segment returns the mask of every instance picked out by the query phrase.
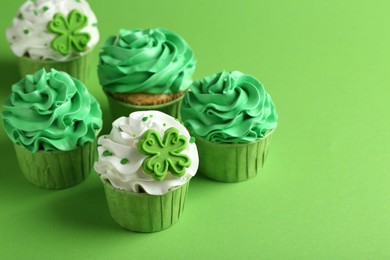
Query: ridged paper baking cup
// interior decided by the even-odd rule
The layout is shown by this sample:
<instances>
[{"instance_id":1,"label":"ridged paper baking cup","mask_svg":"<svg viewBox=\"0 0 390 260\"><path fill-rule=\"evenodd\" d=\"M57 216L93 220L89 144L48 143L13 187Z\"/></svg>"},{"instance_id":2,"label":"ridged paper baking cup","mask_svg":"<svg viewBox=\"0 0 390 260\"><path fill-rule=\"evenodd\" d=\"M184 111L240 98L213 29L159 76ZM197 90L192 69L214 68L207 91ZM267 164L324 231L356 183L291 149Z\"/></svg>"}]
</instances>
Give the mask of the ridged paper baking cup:
<instances>
[{"instance_id":1,"label":"ridged paper baking cup","mask_svg":"<svg viewBox=\"0 0 390 260\"><path fill-rule=\"evenodd\" d=\"M96 142L92 143L87 143L82 146L70 151L40 151L33 153L19 145L14 145L20 167L25 177L33 184L39 187L49 189L62 189L70 187L80 183L89 176L94 162L96 146Z\"/></svg>"},{"instance_id":2,"label":"ridged paper baking cup","mask_svg":"<svg viewBox=\"0 0 390 260\"><path fill-rule=\"evenodd\" d=\"M199 167L198 172L211 179L222 182L238 182L247 180L254 177L261 172L268 152L272 131L263 138L257 141L246 144L218 144L207 141L200 138L196 138L196 142L199 155Z\"/></svg>"},{"instance_id":3,"label":"ridged paper baking cup","mask_svg":"<svg viewBox=\"0 0 390 260\"><path fill-rule=\"evenodd\" d=\"M59 71L63 71L68 73L68 74L84 83L86 83L89 73L90 53L81 56L68 61L59 62L55 61L49 61L32 59L27 57L19 57L19 67L20 75L23 77L28 74L33 74L42 68L44 68L48 71L53 68Z\"/></svg>"},{"instance_id":4,"label":"ridged paper baking cup","mask_svg":"<svg viewBox=\"0 0 390 260\"><path fill-rule=\"evenodd\" d=\"M144 193L138 193L130 192L120 189L114 188L107 180L103 180L107 201L111 215L117 224L131 231L140 232L157 232L168 228L177 223L183 212L187 193L188 192L189 180L184 185L177 187L162 195L151 195Z\"/></svg>"},{"instance_id":5,"label":"ridged paper baking cup","mask_svg":"<svg viewBox=\"0 0 390 260\"><path fill-rule=\"evenodd\" d=\"M158 105L147 105L143 106L128 104L118 100L112 97L108 94L106 94L112 118L114 120L122 116L129 116L130 113L137 111L153 110L157 110L169 115L175 118L180 119L180 109L183 97L182 96L170 102Z\"/></svg>"}]
</instances>

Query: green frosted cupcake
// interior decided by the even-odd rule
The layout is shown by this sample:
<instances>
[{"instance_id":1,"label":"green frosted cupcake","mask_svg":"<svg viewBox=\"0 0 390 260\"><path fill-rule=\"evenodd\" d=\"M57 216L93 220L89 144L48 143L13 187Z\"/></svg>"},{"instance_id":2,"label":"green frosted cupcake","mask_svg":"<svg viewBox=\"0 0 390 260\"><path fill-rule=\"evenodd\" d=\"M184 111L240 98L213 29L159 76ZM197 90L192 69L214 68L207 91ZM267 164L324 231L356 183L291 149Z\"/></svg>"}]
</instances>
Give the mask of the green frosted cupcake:
<instances>
[{"instance_id":1,"label":"green frosted cupcake","mask_svg":"<svg viewBox=\"0 0 390 260\"><path fill-rule=\"evenodd\" d=\"M99 158L95 165L95 169L102 179L110 212L116 223L130 231L143 232L156 232L170 227L178 221L183 212L190 180L196 173L198 166L198 155L196 146L185 127L172 117L159 111L139 111L131 113L128 117L121 117L113 122L110 134L101 136L98 141L98 150Z\"/></svg>"},{"instance_id":2,"label":"green frosted cupcake","mask_svg":"<svg viewBox=\"0 0 390 260\"><path fill-rule=\"evenodd\" d=\"M7 30L7 39L14 54L19 57L19 67L21 76L34 73L43 67L48 70L52 68L62 71L64 71L85 83L89 72L90 51L97 45L99 38L99 34L96 17L85 0L40 0L38 1L27 1L21 6L13 20L12 24Z\"/></svg>"},{"instance_id":3,"label":"green frosted cupcake","mask_svg":"<svg viewBox=\"0 0 390 260\"><path fill-rule=\"evenodd\" d=\"M146 110L158 110L168 114L179 119L180 106L182 98L192 81L192 75L194 71L196 62L192 50L185 40L178 35L165 29L157 29L150 29L120 30L118 36L110 36L103 45L98 68L99 81L107 95L111 112L114 119L121 116L127 116L132 112Z\"/></svg>"},{"instance_id":4,"label":"green frosted cupcake","mask_svg":"<svg viewBox=\"0 0 390 260\"><path fill-rule=\"evenodd\" d=\"M81 182L89 175L93 165L96 146L96 137L102 126L102 113L99 105L93 96L89 94L83 83L64 72L60 72L53 69L49 72L42 69L32 75L27 75L20 81L12 86L12 92L3 107L2 117L5 131L14 144L19 164L24 175L30 182L40 187L50 189L60 189L73 186Z\"/></svg>"},{"instance_id":5,"label":"green frosted cupcake","mask_svg":"<svg viewBox=\"0 0 390 260\"><path fill-rule=\"evenodd\" d=\"M276 128L278 117L272 100L260 82L253 77L237 71L229 72L223 72L208 76L201 81L195 81L184 97L181 112L184 124L195 137L199 152L199 172L209 178L223 182L237 182L246 180L255 176L261 171L266 157L272 132Z\"/></svg>"}]
</instances>

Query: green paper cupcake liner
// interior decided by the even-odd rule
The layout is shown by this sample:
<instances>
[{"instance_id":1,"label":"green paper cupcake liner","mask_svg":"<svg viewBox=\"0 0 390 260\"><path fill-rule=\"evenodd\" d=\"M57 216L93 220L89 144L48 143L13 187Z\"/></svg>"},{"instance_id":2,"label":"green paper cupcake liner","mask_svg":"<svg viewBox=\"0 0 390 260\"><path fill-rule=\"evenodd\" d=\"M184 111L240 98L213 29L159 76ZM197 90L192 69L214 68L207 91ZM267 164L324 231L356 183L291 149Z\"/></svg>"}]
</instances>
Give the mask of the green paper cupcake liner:
<instances>
[{"instance_id":1,"label":"green paper cupcake liner","mask_svg":"<svg viewBox=\"0 0 390 260\"><path fill-rule=\"evenodd\" d=\"M96 141L93 143L87 143L82 146L70 151L40 151L33 153L19 145L14 145L18 161L22 172L29 182L39 187L49 189L62 189L70 187L80 183L89 176L94 163L96 146Z\"/></svg>"},{"instance_id":2,"label":"green paper cupcake liner","mask_svg":"<svg viewBox=\"0 0 390 260\"><path fill-rule=\"evenodd\" d=\"M180 109L183 97L182 96L170 102L158 105L147 105L143 106L127 104L114 98L109 95L106 95L107 97L111 115L113 120L123 116L129 116L130 113L137 111L153 110L157 110L169 115L175 118L180 119Z\"/></svg>"},{"instance_id":3,"label":"green paper cupcake liner","mask_svg":"<svg viewBox=\"0 0 390 260\"><path fill-rule=\"evenodd\" d=\"M272 132L270 132L267 136L257 141L246 144L218 144L207 141L200 138L196 138L196 142L199 155L199 167L198 172L211 179L222 182L238 182L247 180L254 177L261 172L268 153Z\"/></svg>"},{"instance_id":4,"label":"green paper cupcake liner","mask_svg":"<svg viewBox=\"0 0 390 260\"><path fill-rule=\"evenodd\" d=\"M63 71L68 73L73 77L85 83L88 77L89 72L90 54L87 54L68 61L59 62L53 61L37 60L25 57L19 57L19 70L22 78L23 77L28 74L32 74L44 67L48 71L53 68L59 71Z\"/></svg>"},{"instance_id":5,"label":"green paper cupcake liner","mask_svg":"<svg viewBox=\"0 0 390 260\"><path fill-rule=\"evenodd\" d=\"M184 210L185 201L188 190L189 182L188 180L184 185L177 187L162 195L151 195L144 193L138 193L130 192L120 189L115 188L106 180L102 180L103 182L108 205L112 217L118 225L131 231L140 232L157 232L168 228L177 223Z\"/></svg>"}]
</instances>

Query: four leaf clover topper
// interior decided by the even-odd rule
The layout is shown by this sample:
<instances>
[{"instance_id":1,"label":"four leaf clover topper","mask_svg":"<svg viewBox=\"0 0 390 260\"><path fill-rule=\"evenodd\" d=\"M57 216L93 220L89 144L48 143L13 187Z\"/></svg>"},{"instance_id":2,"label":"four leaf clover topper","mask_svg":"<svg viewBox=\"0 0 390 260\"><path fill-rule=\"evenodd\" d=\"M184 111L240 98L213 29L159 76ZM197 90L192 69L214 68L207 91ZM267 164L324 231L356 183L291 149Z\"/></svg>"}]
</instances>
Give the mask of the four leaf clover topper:
<instances>
[{"instance_id":1,"label":"four leaf clover topper","mask_svg":"<svg viewBox=\"0 0 390 260\"><path fill-rule=\"evenodd\" d=\"M52 49L59 52L63 56L69 55L72 51L74 49L79 52L83 52L87 49L87 45L91 38L90 34L85 32L80 32L80 30L86 27L88 23L88 17L77 10L74 10L69 13L67 19L63 14L59 13L55 14L53 19L48 25L48 30L53 33L58 34L58 36L54 38L51 44Z\"/></svg>"},{"instance_id":2,"label":"four leaf clover topper","mask_svg":"<svg viewBox=\"0 0 390 260\"><path fill-rule=\"evenodd\" d=\"M160 134L155 130L151 129L147 130L140 141L139 140L138 147L139 151L144 154L150 156L144 160L142 165L144 172L152 174L154 179L162 181L165 178L168 172L171 172L173 175L182 176L186 173L186 169L191 165L191 159L186 155L180 153L187 147L187 140L185 136L179 134L178 129L171 127L164 132L163 140L161 140Z\"/></svg>"}]
</instances>

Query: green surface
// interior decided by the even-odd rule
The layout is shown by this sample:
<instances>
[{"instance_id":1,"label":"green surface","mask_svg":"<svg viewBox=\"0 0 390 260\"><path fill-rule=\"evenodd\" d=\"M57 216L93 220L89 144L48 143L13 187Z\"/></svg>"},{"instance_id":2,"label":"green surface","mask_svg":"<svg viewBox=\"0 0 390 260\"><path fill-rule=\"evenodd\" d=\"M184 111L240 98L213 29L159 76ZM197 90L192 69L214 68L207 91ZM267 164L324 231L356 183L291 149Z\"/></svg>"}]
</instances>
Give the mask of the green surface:
<instances>
[{"instance_id":1,"label":"green surface","mask_svg":"<svg viewBox=\"0 0 390 260\"><path fill-rule=\"evenodd\" d=\"M184 212L177 224L161 232L150 234L132 233L120 228L110 217L102 184L94 173L83 183L67 190L48 191L37 188L27 182L18 168L12 144L0 129L1 154L0 211L0 259L282 259L390 259L390 227L390 124L388 120L390 85L390 52L389 16L390 4L389 0L357 1L348 0L310 1L275 1L243 0L235 2L221 1L129 1L125 0L91 1L98 18L103 38L118 31L120 27L165 27L182 35L192 46L198 61L195 79L222 70L239 70L256 76L271 94L280 117L280 123L274 134L263 173L246 182L229 184L215 182L196 176L191 182ZM18 80L17 62L2 36L0 40L0 85L1 103L9 92L11 83ZM3 3L0 13L0 31L5 31L22 0ZM97 83L96 72L92 72L87 86L103 105L105 117L105 134L109 127L106 98Z\"/></svg>"}]
</instances>

